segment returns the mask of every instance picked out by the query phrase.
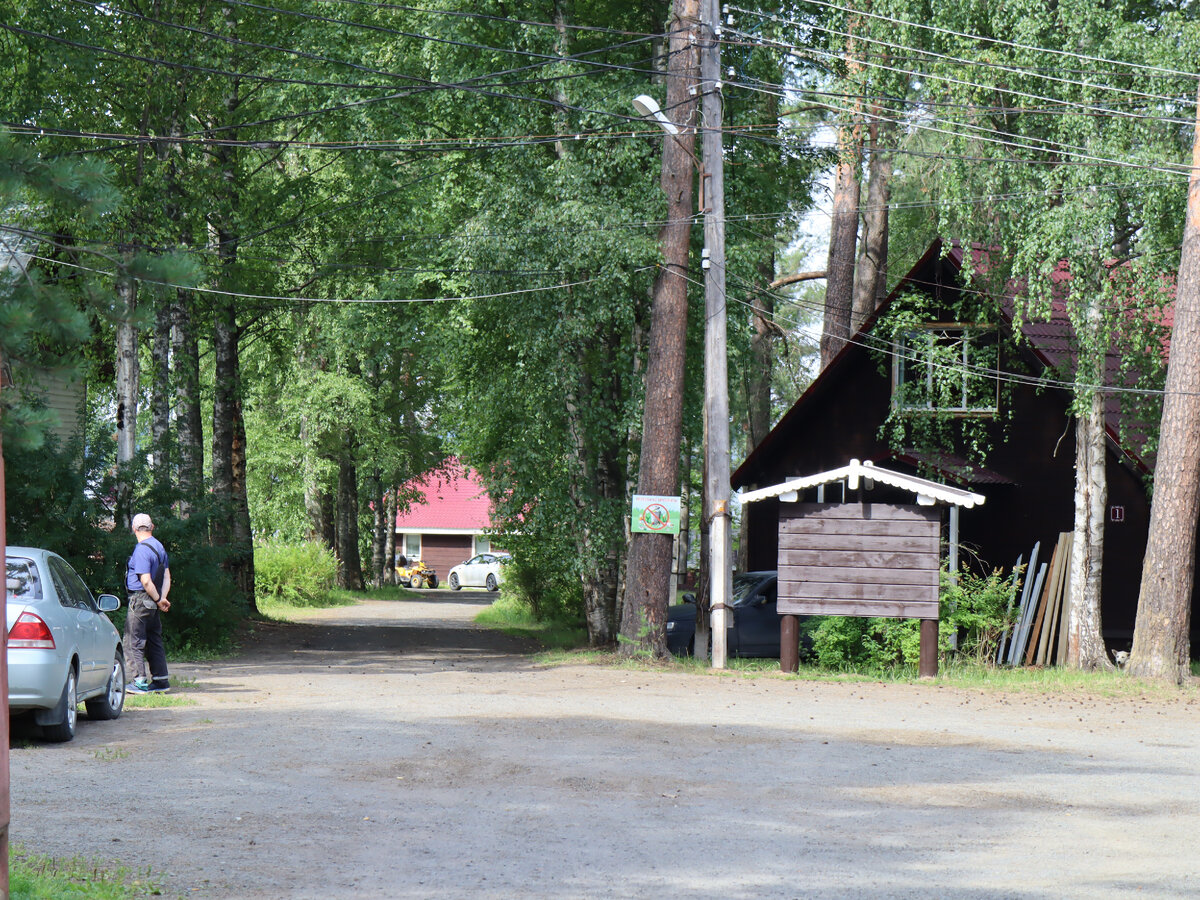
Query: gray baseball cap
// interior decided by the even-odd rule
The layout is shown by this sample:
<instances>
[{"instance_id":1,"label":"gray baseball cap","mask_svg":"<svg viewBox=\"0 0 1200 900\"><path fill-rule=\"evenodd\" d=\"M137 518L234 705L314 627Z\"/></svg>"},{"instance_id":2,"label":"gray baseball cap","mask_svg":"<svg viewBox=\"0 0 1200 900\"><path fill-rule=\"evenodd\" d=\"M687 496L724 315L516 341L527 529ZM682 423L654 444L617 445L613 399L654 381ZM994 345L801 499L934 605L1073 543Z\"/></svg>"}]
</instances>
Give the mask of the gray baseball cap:
<instances>
[{"instance_id":1,"label":"gray baseball cap","mask_svg":"<svg viewBox=\"0 0 1200 900\"><path fill-rule=\"evenodd\" d=\"M134 516L132 520L132 530L147 530L152 531L154 527L154 523L149 515L144 513L139 513Z\"/></svg>"}]
</instances>

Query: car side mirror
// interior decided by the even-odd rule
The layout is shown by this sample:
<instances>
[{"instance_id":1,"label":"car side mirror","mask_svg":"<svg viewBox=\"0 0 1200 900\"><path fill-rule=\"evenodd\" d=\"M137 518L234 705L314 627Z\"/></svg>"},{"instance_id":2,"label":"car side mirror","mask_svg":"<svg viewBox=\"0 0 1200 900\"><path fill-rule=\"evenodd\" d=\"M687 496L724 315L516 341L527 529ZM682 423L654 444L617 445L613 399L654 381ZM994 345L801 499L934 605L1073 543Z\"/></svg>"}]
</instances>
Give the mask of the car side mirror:
<instances>
[{"instance_id":1,"label":"car side mirror","mask_svg":"<svg viewBox=\"0 0 1200 900\"><path fill-rule=\"evenodd\" d=\"M97 598L97 605L100 611L105 613L117 611L120 608L121 602L115 595L109 594L100 594Z\"/></svg>"},{"instance_id":2,"label":"car side mirror","mask_svg":"<svg viewBox=\"0 0 1200 900\"><path fill-rule=\"evenodd\" d=\"M684 603L695 604L697 601L696 595L691 592L687 592L682 595L682 599Z\"/></svg>"}]
</instances>

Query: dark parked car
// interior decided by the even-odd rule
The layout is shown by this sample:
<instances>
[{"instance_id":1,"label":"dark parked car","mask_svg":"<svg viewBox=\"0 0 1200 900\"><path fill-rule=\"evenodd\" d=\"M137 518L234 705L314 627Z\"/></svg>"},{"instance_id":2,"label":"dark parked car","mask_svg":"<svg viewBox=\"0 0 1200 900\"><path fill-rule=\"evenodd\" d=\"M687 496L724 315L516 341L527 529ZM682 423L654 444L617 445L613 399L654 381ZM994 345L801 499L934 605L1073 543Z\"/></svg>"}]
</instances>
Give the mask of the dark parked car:
<instances>
[{"instance_id":1,"label":"dark parked car","mask_svg":"<svg viewBox=\"0 0 1200 900\"><path fill-rule=\"evenodd\" d=\"M780 618L777 612L777 572L772 570L735 574L732 585L731 609L727 613L727 651L729 656L778 658L780 651ZM673 606L668 610L667 637L668 648L676 655L692 655L697 607L693 601Z\"/></svg>"}]
</instances>

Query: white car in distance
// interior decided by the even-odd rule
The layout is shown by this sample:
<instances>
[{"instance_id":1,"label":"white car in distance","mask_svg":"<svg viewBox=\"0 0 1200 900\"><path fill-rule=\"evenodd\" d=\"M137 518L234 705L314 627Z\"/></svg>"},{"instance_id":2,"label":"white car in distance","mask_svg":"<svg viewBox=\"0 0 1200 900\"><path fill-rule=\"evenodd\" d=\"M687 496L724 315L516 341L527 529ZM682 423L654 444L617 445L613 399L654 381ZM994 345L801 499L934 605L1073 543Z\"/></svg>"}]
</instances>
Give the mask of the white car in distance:
<instances>
[{"instance_id":1,"label":"white car in distance","mask_svg":"<svg viewBox=\"0 0 1200 900\"><path fill-rule=\"evenodd\" d=\"M483 587L490 591L498 590L502 575L502 567L511 561L511 554L490 552L477 555L451 569L447 580L452 591L465 587Z\"/></svg>"}]
</instances>

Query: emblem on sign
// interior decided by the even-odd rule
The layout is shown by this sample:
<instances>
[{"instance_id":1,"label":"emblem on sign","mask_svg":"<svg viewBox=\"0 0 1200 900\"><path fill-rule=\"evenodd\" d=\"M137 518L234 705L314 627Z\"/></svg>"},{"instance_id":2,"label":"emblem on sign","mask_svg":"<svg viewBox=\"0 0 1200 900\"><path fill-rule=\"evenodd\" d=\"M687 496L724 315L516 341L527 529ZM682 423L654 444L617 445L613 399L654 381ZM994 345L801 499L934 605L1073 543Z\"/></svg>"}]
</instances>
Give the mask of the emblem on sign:
<instances>
[{"instance_id":1,"label":"emblem on sign","mask_svg":"<svg viewBox=\"0 0 1200 900\"><path fill-rule=\"evenodd\" d=\"M634 495L631 519L631 532L636 533L678 534L680 529L681 501L678 496L644 495Z\"/></svg>"}]
</instances>

